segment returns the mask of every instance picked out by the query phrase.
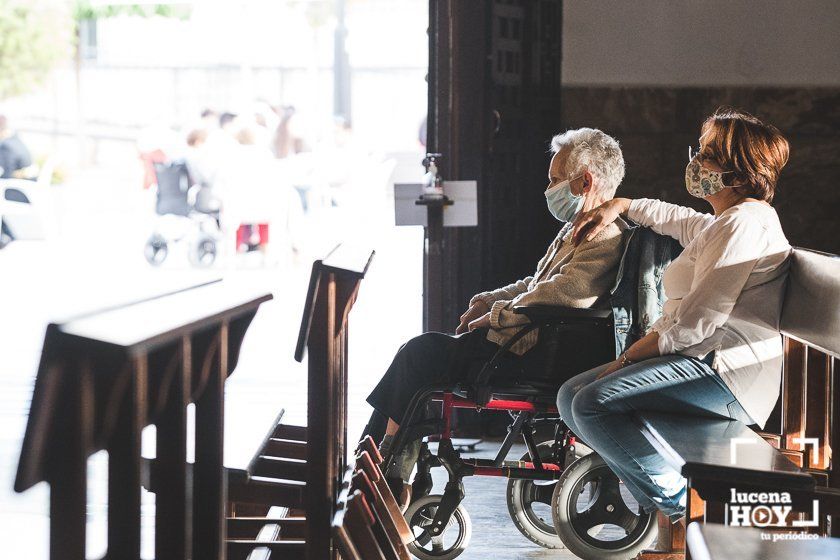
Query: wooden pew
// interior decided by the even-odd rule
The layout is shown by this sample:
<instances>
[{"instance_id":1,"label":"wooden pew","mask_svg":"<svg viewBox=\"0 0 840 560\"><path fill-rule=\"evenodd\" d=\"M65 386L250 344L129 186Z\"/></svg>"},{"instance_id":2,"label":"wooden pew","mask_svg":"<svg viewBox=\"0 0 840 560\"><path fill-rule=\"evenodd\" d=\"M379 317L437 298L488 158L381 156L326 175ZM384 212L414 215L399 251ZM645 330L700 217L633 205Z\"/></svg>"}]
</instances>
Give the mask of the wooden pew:
<instances>
[{"instance_id":1,"label":"wooden pew","mask_svg":"<svg viewBox=\"0 0 840 560\"><path fill-rule=\"evenodd\" d=\"M358 544L360 553L371 548L367 540L356 544L359 534L344 527L345 520L349 520L357 531L367 526L365 510L372 506L363 497L357 498L352 508L348 505L350 484L353 468L347 458L347 348L348 316L357 296L359 288L373 256L372 252L360 252L340 245L326 257L313 263L295 355L298 362L308 355L308 380L307 423L306 427L283 424L279 415L250 461L230 471L231 491L228 523L231 528L238 523L237 516L244 512L263 515L269 506L286 506L306 517L302 525L305 558L318 559L335 558L342 545L349 555ZM266 542L254 540L251 549L263 548ZM234 546L243 549L249 545L240 539ZM277 525L276 520L266 520L265 527ZM380 530L375 523L367 527L371 532ZM259 527L259 520L247 522ZM271 550L281 550L279 543Z\"/></svg>"},{"instance_id":2,"label":"wooden pew","mask_svg":"<svg viewBox=\"0 0 840 560\"><path fill-rule=\"evenodd\" d=\"M108 554L109 558L140 559L140 500L144 463L141 457L141 431L149 424L157 425L155 556L160 559L223 558L225 488L223 464L224 383L236 365L243 337L260 304L271 298L270 294L247 292L216 282L152 296L48 325L15 482L15 491L22 492L45 480L50 486L50 557L72 560L85 559L88 458L102 449L108 452ZM195 403L195 463L191 469L187 463L187 405Z\"/></svg>"},{"instance_id":3,"label":"wooden pew","mask_svg":"<svg viewBox=\"0 0 840 560\"><path fill-rule=\"evenodd\" d=\"M817 481L818 485L840 490L840 463L831 460L831 450L840 449L840 344L840 256L802 249L794 249L780 326L785 344L785 361L783 371L781 405L780 449L791 454L799 453L802 457L802 465ZM831 536L840 538L840 511L831 511ZM805 439L816 440L816 445L809 445Z\"/></svg>"},{"instance_id":4,"label":"wooden pew","mask_svg":"<svg viewBox=\"0 0 840 560\"><path fill-rule=\"evenodd\" d=\"M691 430L686 430L686 419L675 415L640 414L638 420L647 439L688 479L690 488L687 515L689 527L695 522L724 522L725 506L732 486L741 491L789 492L795 511L800 511L805 519L813 517L816 500L819 524L812 530L824 534L830 525L832 536L840 536L840 466L831 460L831 449L840 447L840 397L837 362L840 354L840 260L837 256L801 249L794 249L780 324L785 354L781 392L781 433L756 433L740 422L690 419ZM663 552L644 552L640 558L682 558L685 550L685 536L680 526L660 526L660 543L669 545ZM742 438L741 451L733 461L731 455L731 438ZM709 543L710 550L718 545Z\"/></svg>"},{"instance_id":5,"label":"wooden pew","mask_svg":"<svg viewBox=\"0 0 840 560\"><path fill-rule=\"evenodd\" d=\"M304 507L304 494L306 489L305 468L306 463L305 458L305 433L296 427L283 425L282 420L285 411L281 409L259 444L250 455L228 459L225 465L227 474L229 493L227 512L229 517L256 515L266 515L271 506L282 506L288 509L300 509ZM303 459L299 452L293 456L277 453L276 442L282 442L286 447L303 448ZM291 464L291 469L285 471L281 470L285 464ZM276 461L280 468L275 468L269 461ZM283 435L281 439L274 436Z\"/></svg>"}]
</instances>

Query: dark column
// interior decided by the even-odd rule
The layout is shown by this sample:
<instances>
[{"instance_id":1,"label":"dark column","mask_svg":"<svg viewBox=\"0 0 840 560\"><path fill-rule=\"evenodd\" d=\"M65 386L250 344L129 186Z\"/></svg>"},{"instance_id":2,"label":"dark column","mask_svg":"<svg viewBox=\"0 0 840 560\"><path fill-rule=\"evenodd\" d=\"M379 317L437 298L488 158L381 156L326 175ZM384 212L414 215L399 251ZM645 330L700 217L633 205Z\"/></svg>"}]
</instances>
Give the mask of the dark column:
<instances>
[{"instance_id":1,"label":"dark column","mask_svg":"<svg viewBox=\"0 0 840 560\"><path fill-rule=\"evenodd\" d=\"M430 43L428 151L443 153L442 176L449 180L478 180L478 228L454 228L443 231L443 279L440 286L443 318L441 324L429 327L452 330L470 297L478 291L495 288L531 273L559 227L547 212L542 194L549 161L548 146L551 136L561 130L560 89L561 1L539 0L512 4L484 1L431 0L430 5Z\"/></svg>"},{"instance_id":2,"label":"dark column","mask_svg":"<svg viewBox=\"0 0 840 560\"><path fill-rule=\"evenodd\" d=\"M427 151L443 153L442 176L447 180L478 179L480 209L483 185L483 159L486 152L485 129L486 114L485 104L486 30L487 2L459 2L455 0L431 0L429 30L429 102L427 132ZM427 329L453 333L464 305L480 284L482 240L476 228L449 228L443 231L439 245L441 249L441 269L438 281L433 279L428 291L438 291L437 312L427 318Z\"/></svg>"}]
</instances>

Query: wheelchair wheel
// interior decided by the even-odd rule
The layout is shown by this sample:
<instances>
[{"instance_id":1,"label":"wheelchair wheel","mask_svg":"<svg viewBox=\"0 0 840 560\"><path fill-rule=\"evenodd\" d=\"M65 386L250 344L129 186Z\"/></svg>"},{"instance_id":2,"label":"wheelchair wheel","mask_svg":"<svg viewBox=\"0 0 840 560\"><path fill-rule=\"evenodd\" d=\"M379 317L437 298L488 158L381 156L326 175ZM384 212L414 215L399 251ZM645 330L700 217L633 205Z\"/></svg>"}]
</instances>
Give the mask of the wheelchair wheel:
<instances>
[{"instance_id":1,"label":"wheelchair wheel","mask_svg":"<svg viewBox=\"0 0 840 560\"><path fill-rule=\"evenodd\" d=\"M415 541L408 545L409 552L421 560L449 560L458 557L467 547L471 538L471 520L465 509L459 505L453 513L447 526L439 536L432 537L429 530L443 495L429 495L419 499L411 504L405 512L405 517L415 537Z\"/></svg>"},{"instance_id":2,"label":"wheelchair wheel","mask_svg":"<svg viewBox=\"0 0 840 560\"><path fill-rule=\"evenodd\" d=\"M207 267L213 264L215 260L217 252L216 242L208 236L201 236L195 243L191 249L189 256L190 262L197 267Z\"/></svg>"},{"instance_id":3,"label":"wheelchair wheel","mask_svg":"<svg viewBox=\"0 0 840 560\"><path fill-rule=\"evenodd\" d=\"M635 558L641 551L648 547L657 534L656 514L644 512L636 501L599 455L593 453L577 460L568 466L556 485L552 499L552 510L554 525L558 535L569 551L584 560L622 560Z\"/></svg>"},{"instance_id":4,"label":"wheelchair wheel","mask_svg":"<svg viewBox=\"0 0 840 560\"><path fill-rule=\"evenodd\" d=\"M551 509L551 501L557 481L528 480L522 479L510 479L507 486L506 498L509 514L516 527L525 537L544 548L553 549L565 548L554 527ZM541 459L550 458L553 440L538 444ZM577 443L575 451L576 458L591 453L591 449L579 443ZM531 461L530 453L526 452L519 460L523 461Z\"/></svg>"},{"instance_id":5,"label":"wheelchair wheel","mask_svg":"<svg viewBox=\"0 0 840 560\"><path fill-rule=\"evenodd\" d=\"M145 246L144 255L148 263L154 266L158 266L164 262L168 254L168 245L166 239L158 234L153 234L147 241Z\"/></svg>"}]
</instances>

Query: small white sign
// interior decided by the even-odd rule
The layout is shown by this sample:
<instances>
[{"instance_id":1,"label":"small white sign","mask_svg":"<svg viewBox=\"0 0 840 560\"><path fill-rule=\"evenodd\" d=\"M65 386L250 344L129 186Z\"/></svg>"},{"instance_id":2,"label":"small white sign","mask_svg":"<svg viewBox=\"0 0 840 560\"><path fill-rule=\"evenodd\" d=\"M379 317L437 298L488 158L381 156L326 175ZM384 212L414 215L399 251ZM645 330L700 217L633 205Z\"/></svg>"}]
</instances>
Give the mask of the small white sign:
<instances>
[{"instance_id":1,"label":"small white sign","mask_svg":"<svg viewBox=\"0 0 840 560\"><path fill-rule=\"evenodd\" d=\"M443 187L444 193L454 204L445 206L443 212L443 227L470 227L478 225L477 202L477 181L444 181ZM423 192L422 185L418 183L408 183L404 184L396 183L394 187L395 213L395 224L399 226L412 225L427 226L427 206L414 204Z\"/></svg>"}]
</instances>

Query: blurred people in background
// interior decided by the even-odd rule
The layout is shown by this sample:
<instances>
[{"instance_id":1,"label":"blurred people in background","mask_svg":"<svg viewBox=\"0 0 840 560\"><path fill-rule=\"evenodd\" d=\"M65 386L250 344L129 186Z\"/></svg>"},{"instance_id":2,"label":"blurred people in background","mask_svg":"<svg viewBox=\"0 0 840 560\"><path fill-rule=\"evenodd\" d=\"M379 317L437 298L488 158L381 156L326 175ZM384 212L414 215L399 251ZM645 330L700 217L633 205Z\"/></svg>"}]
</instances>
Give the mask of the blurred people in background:
<instances>
[{"instance_id":1,"label":"blurred people in background","mask_svg":"<svg viewBox=\"0 0 840 560\"><path fill-rule=\"evenodd\" d=\"M209 133L206 128L194 128L188 132L185 139L187 146L185 158L189 167L192 178L194 182L207 186L211 186L215 168L213 160L208 157L206 146Z\"/></svg>"},{"instance_id":2,"label":"blurred people in background","mask_svg":"<svg viewBox=\"0 0 840 560\"><path fill-rule=\"evenodd\" d=\"M234 135L237 144L224 158L214 181L214 192L222 202L222 223L230 243L240 252L258 249L268 260L269 250L269 229L274 237L278 237L282 246L296 252L296 245L291 235L292 224L300 212L300 205L292 192L267 144L261 140L263 133L256 122L242 122Z\"/></svg>"},{"instance_id":3,"label":"blurred people in background","mask_svg":"<svg viewBox=\"0 0 840 560\"><path fill-rule=\"evenodd\" d=\"M267 142L273 142L273 137L280 120L274 108L270 103L263 99L257 99L254 104L253 109L253 115L254 121L261 129L265 133Z\"/></svg>"},{"instance_id":4,"label":"blurred people in background","mask_svg":"<svg viewBox=\"0 0 840 560\"><path fill-rule=\"evenodd\" d=\"M278 105L273 108L279 119L276 126L272 140L272 151L275 157L283 162L284 175L295 190L299 198L302 211L306 214L310 208L310 196L316 185L316 162L305 141L301 119L295 107L290 105Z\"/></svg>"},{"instance_id":5,"label":"blurred people in background","mask_svg":"<svg viewBox=\"0 0 840 560\"><path fill-rule=\"evenodd\" d=\"M296 111L294 106L288 105L286 106L275 106L274 110L279 120L276 126L273 138L273 153L279 160L304 151L305 149L303 137L296 128L297 119L295 119Z\"/></svg>"},{"instance_id":6,"label":"blurred people in background","mask_svg":"<svg viewBox=\"0 0 840 560\"><path fill-rule=\"evenodd\" d=\"M236 150L237 146L235 135L240 127L238 116L230 112L222 112L219 116L215 126L206 128L208 135L206 143L203 147L209 161L214 161L218 169L226 161L232 151Z\"/></svg>"},{"instance_id":7,"label":"blurred people in background","mask_svg":"<svg viewBox=\"0 0 840 560\"><path fill-rule=\"evenodd\" d=\"M227 112L223 112L219 117L219 129L229 134L233 134L234 127L236 123L237 115L233 113Z\"/></svg>"},{"instance_id":8,"label":"blurred people in background","mask_svg":"<svg viewBox=\"0 0 840 560\"><path fill-rule=\"evenodd\" d=\"M155 122L140 130L138 134L136 145L144 171L142 184L145 189L157 184L154 165L167 163L179 154L183 141L173 129L163 122Z\"/></svg>"},{"instance_id":9,"label":"blurred people in background","mask_svg":"<svg viewBox=\"0 0 840 560\"><path fill-rule=\"evenodd\" d=\"M16 131L12 129L9 123L8 117L4 115L0 115L0 167L2 171L0 178L10 178L14 177L23 178L27 177L26 169L32 166L32 160L30 152L19 136Z\"/></svg>"},{"instance_id":10,"label":"blurred people in background","mask_svg":"<svg viewBox=\"0 0 840 560\"><path fill-rule=\"evenodd\" d=\"M333 122L332 135L324 142L318 146L318 169L320 178L327 185L326 203L334 207L342 203L345 198L355 194L364 195L363 191L364 174L368 171L367 166L369 159L368 154L358 146L354 139L352 126L350 120L336 115Z\"/></svg>"},{"instance_id":11,"label":"blurred people in background","mask_svg":"<svg viewBox=\"0 0 840 560\"><path fill-rule=\"evenodd\" d=\"M217 111L211 108L206 108L201 111L200 115L201 119L201 127L208 131L212 130L218 127L219 125L220 116Z\"/></svg>"},{"instance_id":12,"label":"blurred people in background","mask_svg":"<svg viewBox=\"0 0 840 560\"><path fill-rule=\"evenodd\" d=\"M214 193L213 184L218 167L218 163L212 156L207 148L207 140L210 132L203 128L196 128L189 131L186 137L187 146L184 159L185 159L192 183L198 187L196 190L195 207L197 211L205 213L217 213L220 208L220 203Z\"/></svg>"}]
</instances>

